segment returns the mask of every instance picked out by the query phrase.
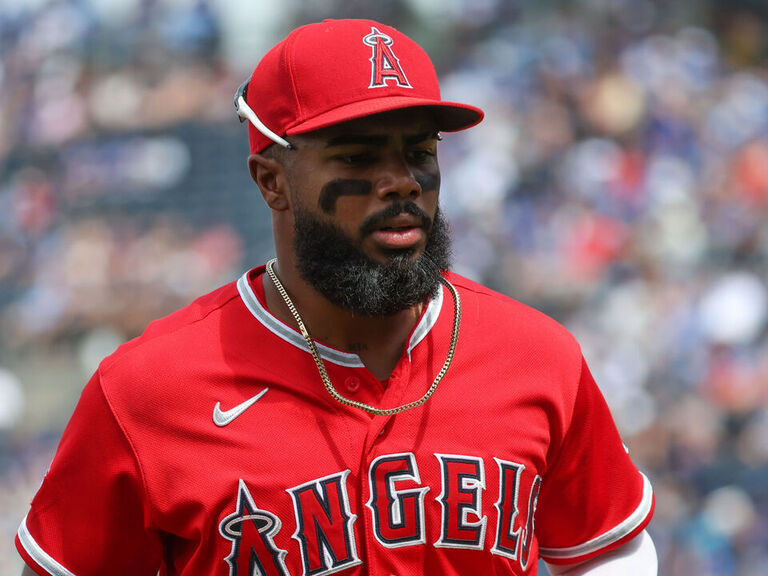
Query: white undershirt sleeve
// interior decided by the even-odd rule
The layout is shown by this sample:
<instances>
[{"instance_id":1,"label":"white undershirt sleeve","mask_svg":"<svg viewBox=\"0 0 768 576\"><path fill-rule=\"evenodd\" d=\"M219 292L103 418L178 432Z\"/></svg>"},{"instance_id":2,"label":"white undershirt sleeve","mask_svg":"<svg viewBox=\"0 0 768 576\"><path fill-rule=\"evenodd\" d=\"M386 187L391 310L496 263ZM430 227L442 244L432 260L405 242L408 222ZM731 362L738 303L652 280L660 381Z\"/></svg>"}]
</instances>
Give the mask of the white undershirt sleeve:
<instances>
[{"instance_id":1,"label":"white undershirt sleeve","mask_svg":"<svg viewBox=\"0 0 768 576\"><path fill-rule=\"evenodd\" d=\"M585 562L574 565L562 565L546 564L552 576L615 576L619 573L623 576L658 576L658 560L654 544L648 532L644 530L631 540L620 547Z\"/></svg>"}]
</instances>

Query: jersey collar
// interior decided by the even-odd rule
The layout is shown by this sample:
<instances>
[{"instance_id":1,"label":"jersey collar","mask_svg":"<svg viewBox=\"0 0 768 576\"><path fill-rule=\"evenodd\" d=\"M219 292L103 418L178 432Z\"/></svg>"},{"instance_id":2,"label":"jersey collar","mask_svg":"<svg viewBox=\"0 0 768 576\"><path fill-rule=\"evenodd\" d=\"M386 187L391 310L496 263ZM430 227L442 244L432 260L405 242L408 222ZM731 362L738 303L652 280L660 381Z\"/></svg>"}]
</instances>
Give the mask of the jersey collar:
<instances>
[{"instance_id":1,"label":"jersey collar","mask_svg":"<svg viewBox=\"0 0 768 576\"><path fill-rule=\"evenodd\" d=\"M311 353L302 335L292 327L286 324L273 315L265 306L263 290L255 291L250 278L259 281L264 271L263 266L244 273L237 282L237 287L240 297L251 314L266 328L278 337L309 354ZM407 351L410 360L412 351L427 335L436 323L442 308L444 294L442 283L435 297L430 300L419 321L410 336ZM323 360L342 366L361 368L365 366L357 354L345 352L325 345L316 341L317 348Z\"/></svg>"}]
</instances>

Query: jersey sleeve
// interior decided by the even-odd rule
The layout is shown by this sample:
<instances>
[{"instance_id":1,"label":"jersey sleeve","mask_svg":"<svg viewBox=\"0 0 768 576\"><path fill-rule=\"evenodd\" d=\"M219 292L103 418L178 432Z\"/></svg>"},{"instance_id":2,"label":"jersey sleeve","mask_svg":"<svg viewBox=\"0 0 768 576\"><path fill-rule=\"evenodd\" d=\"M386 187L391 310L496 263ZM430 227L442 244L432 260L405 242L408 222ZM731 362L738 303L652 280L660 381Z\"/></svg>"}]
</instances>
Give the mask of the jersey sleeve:
<instances>
[{"instance_id":1,"label":"jersey sleeve","mask_svg":"<svg viewBox=\"0 0 768 576\"><path fill-rule=\"evenodd\" d=\"M537 506L535 531L540 547L540 556L550 564L563 564L581 562L622 545L642 531L651 519L654 506L654 498L649 481L633 464L616 428L608 407L587 366L582 357L581 376L571 419L559 451L544 476Z\"/></svg>"},{"instance_id":2,"label":"jersey sleeve","mask_svg":"<svg viewBox=\"0 0 768 576\"><path fill-rule=\"evenodd\" d=\"M19 528L16 538L16 547L27 564L40 574L60 576L117 575L156 576L160 564L161 544L158 532L150 527L148 504L145 499L140 469L130 444L120 427L105 397L97 374L89 382L63 435L51 466L31 504L30 511Z\"/></svg>"}]
</instances>

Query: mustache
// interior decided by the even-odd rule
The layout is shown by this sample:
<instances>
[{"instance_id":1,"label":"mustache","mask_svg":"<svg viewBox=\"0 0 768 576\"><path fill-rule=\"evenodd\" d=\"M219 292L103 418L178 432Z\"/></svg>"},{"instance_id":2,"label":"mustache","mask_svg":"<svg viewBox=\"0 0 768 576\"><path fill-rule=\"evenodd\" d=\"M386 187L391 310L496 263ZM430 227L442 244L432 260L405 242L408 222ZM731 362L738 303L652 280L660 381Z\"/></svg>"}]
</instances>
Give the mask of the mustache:
<instances>
[{"instance_id":1,"label":"mustache","mask_svg":"<svg viewBox=\"0 0 768 576\"><path fill-rule=\"evenodd\" d=\"M420 226L428 231L432 228L433 219L422 209L412 201L404 202L394 202L381 211L368 217L361 226L360 230L362 236L366 236L376 230L384 222L403 213L415 216L420 220Z\"/></svg>"}]
</instances>

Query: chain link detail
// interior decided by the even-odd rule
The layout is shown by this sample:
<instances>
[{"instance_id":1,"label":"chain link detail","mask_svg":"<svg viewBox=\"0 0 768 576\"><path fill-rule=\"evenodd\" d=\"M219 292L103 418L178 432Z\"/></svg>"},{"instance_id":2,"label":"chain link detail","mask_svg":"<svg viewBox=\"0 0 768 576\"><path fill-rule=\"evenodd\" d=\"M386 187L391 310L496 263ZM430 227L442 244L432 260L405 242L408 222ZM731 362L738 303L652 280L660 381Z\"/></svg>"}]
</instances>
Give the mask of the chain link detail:
<instances>
[{"instance_id":1,"label":"chain link detail","mask_svg":"<svg viewBox=\"0 0 768 576\"><path fill-rule=\"evenodd\" d=\"M380 409L365 403L350 399L343 396L336 390L331 381L317 347L296 307L291 300L286 290L274 271L273 266L277 259L273 258L267 262L266 267L267 273L283 299L294 318L302 335L306 341L315 362L322 381L327 391L335 400L344 405L360 409L372 415L385 416L390 416L421 406L432 396L451 365L457 345L461 315L461 304L458 292L454 286L447 280L441 277L441 281L451 292L454 302L454 318L451 341L446 359L441 369L427 392L418 400L390 409Z\"/></svg>"}]
</instances>

